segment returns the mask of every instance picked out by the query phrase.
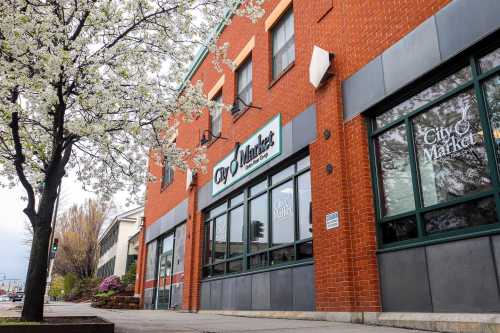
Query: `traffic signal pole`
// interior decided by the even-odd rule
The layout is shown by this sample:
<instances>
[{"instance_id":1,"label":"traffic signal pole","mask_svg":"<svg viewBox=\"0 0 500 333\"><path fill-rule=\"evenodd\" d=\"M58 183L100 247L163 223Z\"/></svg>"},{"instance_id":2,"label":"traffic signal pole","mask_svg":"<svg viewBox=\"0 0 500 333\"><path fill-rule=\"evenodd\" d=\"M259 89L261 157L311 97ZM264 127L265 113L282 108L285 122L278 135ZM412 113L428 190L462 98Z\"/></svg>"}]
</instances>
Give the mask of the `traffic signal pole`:
<instances>
[{"instance_id":1,"label":"traffic signal pole","mask_svg":"<svg viewBox=\"0 0 500 333\"><path fill-rule=\"evenodd\" d=\"M48 294L50 289L53 267L54 263L54 259L51 254L52 254L54 243L53 245L54 239L55 229L57 220L57 216L60 198L62 181L58 189L55 206L54 212L52 218L51 234L50 235L48 254L48 262L47 279L45 295L45 303L49 303L49 296Z\"/></svg>"}]
</instances>

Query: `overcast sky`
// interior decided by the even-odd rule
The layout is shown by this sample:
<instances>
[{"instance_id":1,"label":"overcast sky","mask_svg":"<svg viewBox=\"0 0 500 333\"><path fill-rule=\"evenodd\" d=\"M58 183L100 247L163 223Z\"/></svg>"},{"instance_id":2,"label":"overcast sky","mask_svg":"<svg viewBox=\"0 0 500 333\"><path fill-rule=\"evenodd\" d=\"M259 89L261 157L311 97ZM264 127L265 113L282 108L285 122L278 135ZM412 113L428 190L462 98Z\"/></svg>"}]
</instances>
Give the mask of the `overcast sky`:
<instances>
[{"instance_id":1,"label":"overcast sky","mask_svg":"<svg viewBox=\"0 0 500 333\"><path fill-rule=\"evenodd\" d=\"M28 220L22 211L27 203L20 199L25 194L21 186L13 189L0 189L0 281L4 274L11 279L20 279L24 282L26 275L30 248L22 243L27 237L24 222ZM72 177L63 178L62 193L62 198L59 213L70 207L73 204L80 204L85 200L93 196L93 194L84 191L78 183ZM113 198L118 209L131 209L125 207L126 193L121 193Z\"/></svg>"}]
</instances>

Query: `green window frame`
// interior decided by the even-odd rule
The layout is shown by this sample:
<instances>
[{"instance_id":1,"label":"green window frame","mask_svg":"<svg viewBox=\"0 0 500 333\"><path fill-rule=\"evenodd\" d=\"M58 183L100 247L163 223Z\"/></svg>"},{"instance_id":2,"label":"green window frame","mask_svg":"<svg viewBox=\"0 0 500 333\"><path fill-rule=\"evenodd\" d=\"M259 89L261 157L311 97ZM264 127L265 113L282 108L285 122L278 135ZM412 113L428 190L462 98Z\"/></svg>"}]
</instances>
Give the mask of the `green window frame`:
<instances>
[{"instance_id":1,"label":"green window frame","mask_svg":"<svg viewBox=\"0 0 500 333\"><path fill-rule=\"evenodd\" d=\"M497 39L494 43L475 49L461 55L438 69L437 76L433 73L422 80L420 85L412 87L388 101L384 101L374 108L372 115L368 118L369 145L377 227L377 237L379 252L432 244L496 233L500 233L500 180L499 176L500 130L497 124L493 132L491 121L495 111L500 118L500 109L497 104L494 111L488 103L484 85L495 79L495 99L499 95L498 90L500 79L500 46ZM446 109L445 105L467 94L471 95L477 114L476 119L482 142L471 141L470 152L478 146L484 151L484 169L489 177L487 186L476 191L465 192L451 199L431 201L427 199L425 185L428 181L422 160L422 137L416 138L419 127L424 127L417 122L433 112L441 117L445 112L472 109L467 106ZM406 159L400 155L398 160L384 154L389 150L379 149L384 135L391 137L393 141L385 147L394 147L397 142L394 138L398 136L406 140L407 163L404 167L406 173L412 180L405 185L410 187L414 202L407 202L409 209L394 209L394 214L388 214L387 194L383 174L388 167L381 166L386 161L395 165ZM419 95L448 79L468 66L470 70L470 78L463 81L453 79L449 90L438 94L429 99L419 99ZM427 224L433 216L448 225L446 214L454 218L457 211L463 212L458 218L467 221L463 227L452 227L435 232ZM404 200L406 193L401 182L397 185L392 185L398 195L393 197L392 203ZM485 218L474 223L465 215L472 210L482 211ZM482 60L494 54L495 58L490 68L483 68ZM459 155L446 155L445 151L442 156L457 160L467 160ZM403 179L401 168L395 179ZM386 237L385 230L391 230L390 237ZM437 124L438 128L447 128L445 124ZM397 108L406 103L409 108ZM436 157L423 149L427 156ZM434 161L430 158L430 162L434 169ZM435 138L424 143L434 142ZM433 169L432 176L438 173ZM398 230L402 231L399 238ZM401 148L390 148L394 150Z\"/></svg>"},{"instance_id":2,"label":"green window frame","mask_svg":"<svg viewBox=\"0 0 500 333\"><path fill-rule=\"evenodd\" d=\"M308 223L312 223L310 211L306 214L299 214L299 180L310 174L310 168L309 155L302 154L290 161L294 162L253 182L247 187L237 192L205 211L203 261L202 278L212 278L232 274L243 274L247 272L260 271L279 267L312 262L313 258L312 249L312 232L311 228L304 234L304 220L304 216L309 216ZM287 206L286 209L293 209L293 241L276 245L272 243L273 217L272 192L287 184L293 183L293 207ZM267 224L266 228L267 240L258 251L251 252L250 208L252 200L266 196L267 204ZM232 213L243 208L243 227L242 252L232 256L230 237L232 223L231 219ZM217 250L216 243L217 225L220 221L225 221L224 254L223 259L216 255ZM264 258L262 265L252 266L250 261L256 257ZM283 204L277 209L285 209ZM286 256L287 260L278 260Z\"/></svg>"}]
</instances>

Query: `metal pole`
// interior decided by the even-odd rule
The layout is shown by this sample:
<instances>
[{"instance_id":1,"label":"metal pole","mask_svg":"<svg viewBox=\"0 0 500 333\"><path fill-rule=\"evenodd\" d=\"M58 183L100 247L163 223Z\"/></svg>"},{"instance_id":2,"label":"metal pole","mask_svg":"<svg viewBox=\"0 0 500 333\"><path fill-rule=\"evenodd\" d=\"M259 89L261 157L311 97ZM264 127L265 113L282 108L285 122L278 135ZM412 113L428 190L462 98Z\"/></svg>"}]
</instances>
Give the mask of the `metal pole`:
<instances>
[{"instance_id":1,"label":"metal pole","mask_svg":"<svg viewBox=\"0 0 500 333\"><path fill-rule=\"evenodd\" d=\"M48 294L51 283L51 279L53 263L53 259L51 259L51 255L53 242L54 238L58 210L60 198L61 189L62 185L62 181L61 179L61 183L58 188L56 200L55 207L52 218L52 224L51 228L52 228L49 241L48 257L47 268L48 266L47 273L47 280L45 294L45 298L47 304L49 299Z\"/></svg>"}]
</instances>

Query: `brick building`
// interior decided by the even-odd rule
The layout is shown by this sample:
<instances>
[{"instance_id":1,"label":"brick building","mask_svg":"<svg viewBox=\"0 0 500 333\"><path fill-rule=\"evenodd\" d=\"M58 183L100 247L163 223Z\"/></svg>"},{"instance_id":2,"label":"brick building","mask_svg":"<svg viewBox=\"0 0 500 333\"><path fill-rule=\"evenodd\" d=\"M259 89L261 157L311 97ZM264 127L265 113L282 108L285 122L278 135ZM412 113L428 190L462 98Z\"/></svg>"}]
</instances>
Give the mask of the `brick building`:
<instances>
[{"instance_id":1,"label":"brick building","mask_svg":"<svg viewBox=\"0 0 500 333\"><path fill-rule=\"evenodd\" d=\"M498 165L500 134L500 2L495 0L403 0L399 1L273 0L265 4L266 16L255 24L238 17L220 31L220 42L230 42L230 59L235 59L236 69L224 68L221 74L213 68L212 55L201 51L187 79L203 81L208 97L234 106L231 111L207 112L192 123L181 125L176 145L190 149L206 143L209 162L207 174L192 175L150 162L149 170L163 181L148 184L136 289L146 308L285 310L346 312L401 311L432 312L494 312L500 310L498 266L500 262L500 184ZM315 45L332 63L319 88L310 84L310 70L323 64L312 56Z\"/></svg>"}]
</instances>

